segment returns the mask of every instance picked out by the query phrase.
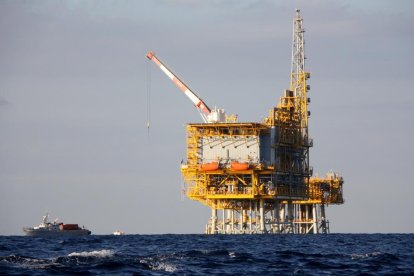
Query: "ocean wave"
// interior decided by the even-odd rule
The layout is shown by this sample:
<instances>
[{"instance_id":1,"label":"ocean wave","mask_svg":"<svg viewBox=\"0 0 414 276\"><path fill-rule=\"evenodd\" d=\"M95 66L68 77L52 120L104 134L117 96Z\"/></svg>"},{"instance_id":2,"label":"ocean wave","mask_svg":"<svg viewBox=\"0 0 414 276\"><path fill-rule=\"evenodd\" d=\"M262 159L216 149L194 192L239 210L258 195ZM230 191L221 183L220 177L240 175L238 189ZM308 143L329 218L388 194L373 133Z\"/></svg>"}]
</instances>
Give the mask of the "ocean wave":
<instances>
[{"instance_id":1,"label":"ocean wave","mask_svg":"<svg viewBox=\"0 0 414 276\"><path fill-rule=\"evenodd\" d=\"M373 257L383 254L380 252L371 252L373 253L357 254L351 254L351 258L352 260L359 259L364 259Z\"/></svg>"},{"instance_id":2,"label":"ocean wave","mask_svg":"<svg viewBox=\"0 0 414 276\"><path fill-rule=\"evenodd\" d=\"M92 251L74 252L68 254L68 257L86 257L103 258L108 258L114 256L114 254L115 254L113 250L103 249L101 250Z\"/></svg>"},{"instance_id":3,"label":"ocean wave","mask_svg":"<svg viewBox=\"0 0 414 276\"><path fill-rule=\"evenodd\" d=\"M176 253L184 256L195 257L217 256L226 256L230 255L230 252L228 250L218 249L201 249L199 250L196 249L192 250L185 251L179 252Z\"/></svg>"},{"instance_id":4,"label":"ocean wave","mask_svg":"<svg viewBox=\"0 0 414 276\"><path fill-rule=\"evenodd\" d=\"M20 267L34 269L43 269L50 265L51 261L47 259L41 259L23 256L13 255L8 255L10 256L0 257L0 263L11 264L15 266Z\"/></svg>"},{"instance_id":5,"label":"ocean wave","mask_svg":"<svg viewBox=\"0 0 414 276\"><path fill-rule=\"evenodd\" d=\"M156 275L172 274L189 275L244 275L327 274L371 274L380 275L401 274L412 275L414 271L414 255L412 251L414 244L414 235L364 235L274 236L222 236L176 235L137 236L131 235L120 240L111 236L93 236L82 239L46 239L22 237L0 237L0 242L5 250L0 249L0 275L54 275L99 274L117 275L121 274Z\"/></svg>"},{"instance_id":6,"label":"ocean wave","mask_svg":"<svg viewBox=\"0 0 414 276\"><path fill-rule=\"evenodd\" d=\"M170 272L174 272L177 271L177 267L175 265L161 262L157 263L151 267L154 270Z\"/></svg>"},{"instance_id":7,"label":"ocean wave","mask_svg":"<svg viewBox=\"0 0 414 276\"><path fill-rule=\"evenodd\" d=\"M151 270L160 271L171 272L175 272L178 270L177 266L167 261L168 257L164 256L157 256L155 257L148 257L144 258L139 261L140 263L145 265Z\"/></svg>"}]
</instances>

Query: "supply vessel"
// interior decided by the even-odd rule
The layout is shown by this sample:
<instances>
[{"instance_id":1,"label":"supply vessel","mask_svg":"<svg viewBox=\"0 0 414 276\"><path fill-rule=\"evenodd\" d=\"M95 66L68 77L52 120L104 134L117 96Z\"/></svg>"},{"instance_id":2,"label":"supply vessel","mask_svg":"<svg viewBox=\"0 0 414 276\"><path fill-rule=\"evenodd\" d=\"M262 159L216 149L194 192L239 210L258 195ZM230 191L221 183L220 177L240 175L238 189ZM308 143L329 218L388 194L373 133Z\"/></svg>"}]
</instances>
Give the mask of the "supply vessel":
<instances>
[{"instance_id":1,"label":"supply vessel","mask_svg":"<svg viewBox=\"0 0 414 276\"><path fill-rule=\"evenodd\" d=\"M48 221L49 215L47 214L43 216L42 222L38 226L30 227L24 227L23 232L28 236L77 236L90 235L91 231L83 227L82 228L77 224L66 224L61 222L59 223L56 219L53 223Z\"/></svg>"}]
</instances>

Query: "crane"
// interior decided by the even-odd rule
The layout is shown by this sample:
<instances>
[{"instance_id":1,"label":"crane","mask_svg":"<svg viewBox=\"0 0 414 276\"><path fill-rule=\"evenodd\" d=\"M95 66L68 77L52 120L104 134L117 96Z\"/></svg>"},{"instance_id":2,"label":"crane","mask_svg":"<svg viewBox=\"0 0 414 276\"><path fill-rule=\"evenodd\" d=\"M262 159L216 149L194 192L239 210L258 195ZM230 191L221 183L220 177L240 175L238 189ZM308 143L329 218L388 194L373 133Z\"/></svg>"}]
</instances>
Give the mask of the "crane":
<instances>
[{"instance_id":1,"label":"crane","mask_svg":"<svg viewBox=\"0 0 414 276\"><path fill-rule=\"evenodd\" d=\"M147 53L146 57L154 62L172 81L176 85L193 103L198 110L202 118L205 123L220 123L226 121L226 115L223 109L219 109L215 108L216 109L211 110L203 100L194 92L175 74L156 56L154 52L151 51Z\"/></svg>"}]
</instances>

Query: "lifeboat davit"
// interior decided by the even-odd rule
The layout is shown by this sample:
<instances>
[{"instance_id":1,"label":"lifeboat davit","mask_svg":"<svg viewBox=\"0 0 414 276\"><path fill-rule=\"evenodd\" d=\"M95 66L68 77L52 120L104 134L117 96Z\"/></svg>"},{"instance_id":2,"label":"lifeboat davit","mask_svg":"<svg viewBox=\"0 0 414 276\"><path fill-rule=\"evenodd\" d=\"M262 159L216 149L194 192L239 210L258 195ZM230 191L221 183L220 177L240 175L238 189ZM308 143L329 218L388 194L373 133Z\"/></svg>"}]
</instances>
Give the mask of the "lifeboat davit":
<instances>
[{"instance_id":1,"label":"lifeboat davit","mask_svg":"<svg viewBox=\"0 0 414 276\"><path fill-rule=\"evenodd\" d=\"M213 171L218 170L219 166L219 163L217 162L212 162L208 163L205 163L200 166L200 169L203 171Z\"/></svg>"},{"instance_id":2,"label":"lifeboat davit","mask_svg":"<svg viewBox=\"0 0 414 276\"><path fill-rule=\"evenodd\" d=\"M231 163L231 169L237 171L241 171L250 169L249 168L249 164L247 163L242 163L235 161Z\"/></svg>"}]
</instances>

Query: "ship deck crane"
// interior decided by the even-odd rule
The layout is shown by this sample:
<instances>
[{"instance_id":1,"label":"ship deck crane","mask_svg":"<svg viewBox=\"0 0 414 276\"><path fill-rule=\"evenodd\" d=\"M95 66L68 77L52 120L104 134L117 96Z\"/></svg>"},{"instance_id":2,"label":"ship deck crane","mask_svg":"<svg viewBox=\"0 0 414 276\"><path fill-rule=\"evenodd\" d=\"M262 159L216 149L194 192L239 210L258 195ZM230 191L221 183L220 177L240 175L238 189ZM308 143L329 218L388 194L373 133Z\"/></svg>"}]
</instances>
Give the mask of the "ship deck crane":
<instances>
[{"instance_id":1,"label":"ship deck crane","mask_svg":"<svg viewBox=\"0 0 414 276\"><path fill-rule=\"evenodd\" d=\"M155 55L155 53L151 51L147 53L146 57L154 62L172 81L176 85L193 103L198 110L202 118L205 123L220 123L226 121L226 115L223 109L216 109L211 110L203 100L194 92L175 74Z\"/></svg>"}]
</instances>

